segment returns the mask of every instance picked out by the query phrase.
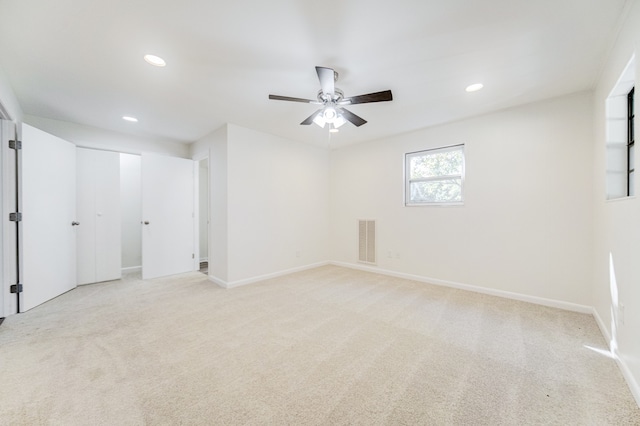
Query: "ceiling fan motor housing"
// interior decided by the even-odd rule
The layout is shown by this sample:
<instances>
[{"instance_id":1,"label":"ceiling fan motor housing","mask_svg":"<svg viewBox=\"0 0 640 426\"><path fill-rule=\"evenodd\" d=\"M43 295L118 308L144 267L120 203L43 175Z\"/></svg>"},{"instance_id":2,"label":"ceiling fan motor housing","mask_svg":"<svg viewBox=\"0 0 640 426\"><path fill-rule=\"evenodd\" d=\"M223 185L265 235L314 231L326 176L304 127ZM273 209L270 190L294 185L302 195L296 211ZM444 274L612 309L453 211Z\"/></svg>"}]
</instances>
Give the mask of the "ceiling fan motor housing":
<instances>
[{"instance_id":1,"label":"ceiling fan motor housing","mask_svg":"<svg viewBox=\"0 0 640 426\"><path fill-rule=\"evenodd\" d=\"M344 94L342 90L335 88L333 96L330 94L325 94L322 89L318 93L317 97L318 101L326 105L329 104L336 104L344 98Z\"/></svg>"}]
</instances>

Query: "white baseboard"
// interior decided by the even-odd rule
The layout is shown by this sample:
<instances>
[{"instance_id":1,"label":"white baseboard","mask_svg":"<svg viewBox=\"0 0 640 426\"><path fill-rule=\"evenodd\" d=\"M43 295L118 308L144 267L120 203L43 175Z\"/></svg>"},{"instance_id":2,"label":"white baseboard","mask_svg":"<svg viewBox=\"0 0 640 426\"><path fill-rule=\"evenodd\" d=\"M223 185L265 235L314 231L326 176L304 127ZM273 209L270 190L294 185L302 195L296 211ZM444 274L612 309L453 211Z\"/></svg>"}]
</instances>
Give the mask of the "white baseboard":
<instances>
[{"instance_id":1,"label":"white baseboard","mask_svg":"<svg viewBox=\"0 0 640 426\"><path fill-rule=\"evenodd\" d=\"M592 308L592 315L593 315L600 330L607 343L607 345L610 349L611 336L608 329L600 316L598 312L595 308Z\"/></svg>"},{"instance_id":2,"label":"white baseboard","mask_svg":"<svg viewBox=\"0 0 640 426\"><path fill-rule=\"evenodd\" d=\"M141 271L142 267L140 266L136 266L134 267L130 267L122 268L121 271L123 274L128 273L137 272Z\"/></svg>"},{"instance_id":3,"label":"white baseboard","mask_svg":"<svg viewBox=\"0 0 640 426\"><path fill-rule=\"evenodd\" d=\"M317 263L311 264L275 272L245 279L228 282L217 277L210 275L208 276L211 281L224 288L229 289L262 281L306 270L328 265L330 262L319 262Z\"/></svg>"},{"instance_id":4,"label":"white baseboard","mask_svg":"<svg viewBox=\"0 0 640 426\"><path fill-rule=\"evenodd\" d=\"M628 386L639 408L640 406L640 385L632 373L624 359L620 357L619 351L612 344L612 339L609 331L597 310L593 307L593 315L597 323L611 353L623 375Z\"/></svg>"},{"instance_id":5,"label":"white baseboard","mask_svg":"<svg viewBox=\"0 0 640 426\"><path fill-rule=\"evenodd\" d=\"M578 304L533 296L472 285L459 283L422 276L398 272L365 265L355 264L344 262L331 261L330 264L379 274L437 285L459 289L495 296L516 300L577 312L590 314L594 311L592 307Z\"/></svg>"}]
</instances>

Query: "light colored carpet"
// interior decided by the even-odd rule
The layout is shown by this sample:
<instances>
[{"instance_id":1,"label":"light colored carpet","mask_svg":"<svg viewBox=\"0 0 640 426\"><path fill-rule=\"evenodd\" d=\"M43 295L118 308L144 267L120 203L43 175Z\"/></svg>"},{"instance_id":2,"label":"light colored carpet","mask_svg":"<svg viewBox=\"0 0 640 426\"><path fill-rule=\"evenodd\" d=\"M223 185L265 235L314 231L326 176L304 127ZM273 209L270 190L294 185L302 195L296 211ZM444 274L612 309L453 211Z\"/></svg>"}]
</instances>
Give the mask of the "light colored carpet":
<instances>
[{"instance_id":1,"label":"light colored carpet","mask_svg":"<svg viewBox=\"0 0 640 426\"><path fill-rule=\"evenodd\" d=\"M169 278L143 281L132 279L80 287L26 313L9 317L0 328L0 424L105 424L336 425L422 424L507 425L552 424L607 425L640 424L640 413L614 361L593 349L605 351L606 345L592 316L331 266L327 266L231 290L221 289L196 272Z\"/></svg>"}]
</instances>

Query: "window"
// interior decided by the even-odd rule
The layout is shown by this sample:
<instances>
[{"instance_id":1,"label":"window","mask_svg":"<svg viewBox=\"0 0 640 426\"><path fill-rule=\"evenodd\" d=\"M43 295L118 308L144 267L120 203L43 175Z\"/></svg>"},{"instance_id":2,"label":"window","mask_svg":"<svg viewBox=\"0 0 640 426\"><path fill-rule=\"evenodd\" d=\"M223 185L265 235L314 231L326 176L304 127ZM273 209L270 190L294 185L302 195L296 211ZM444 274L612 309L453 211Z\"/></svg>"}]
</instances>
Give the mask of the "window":
<instances>
[{"instance_id":1,"label":"window","mask_svg":"<svg viewBox=\"0 0 640 426\"><path fill-rule=\"evenodd\" d=\"M606 185L606 199L611 200L628 198L635 193L634 183L635 179L634 116L634 92L636 68L635 63L635 57L632 57L605 101L606 123L606 167L605 171Z\"/></svg>"},{"instance_id":2,"label":"window","mask_svg":"<svg viewBox=\"0 0 640 426\"><path fill-rule=\"evenodd\" d=\"M464 145L457 145L448 147L405 154L405 202L406 206L427 205L443 205L462 204L463 200L464 166Z\"/></svg>"},{"instance_id":3,"label":"window","mask_svg":"<svg viewBox=\"0 0 640 426\"><path fill-rule=\"evenodd\" d=\"M631 196L634 195L634 116L634 89L633 87L627 96L627 112L628 110L627 119L627 196Z\"/></svg>"}]
</instances>

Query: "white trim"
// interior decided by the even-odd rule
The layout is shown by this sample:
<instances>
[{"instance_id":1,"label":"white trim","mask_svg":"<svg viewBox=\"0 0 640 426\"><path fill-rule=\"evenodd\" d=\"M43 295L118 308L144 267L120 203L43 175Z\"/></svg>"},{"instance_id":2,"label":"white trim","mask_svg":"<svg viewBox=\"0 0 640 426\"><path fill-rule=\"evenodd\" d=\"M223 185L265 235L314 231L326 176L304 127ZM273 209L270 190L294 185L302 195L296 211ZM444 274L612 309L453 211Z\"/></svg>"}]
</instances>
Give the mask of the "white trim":
<instances>
[{"instance_id":1,"label":"white trim","mask_svg":"<svg viewBox=\"0 0 640 426\"><path fill-rule=\"evenodd\" d=\"M593 308L592 313L601 332L606 341L607 345L621 372L629 388L629 389L637 404L640 408L640 385L635 378L624 359L621 358L619 352L610 346L612 341L611 336L604 322L595 308Z\"/></svg>"},{"instance_id":2,"label":"white trim","mask_svg":"<svg viewBox=\"0 0 640 426\"><path fill-rule=\"evenodd\" d=\"M207 276L210 281L223 288L228 289L229 287L227 282L219 278L212 275L207 275Z\"/></svg>"},{"instance_id":3,"label":"white trim","mask_svg":"<svg viewBox=\"0 0 640 426\"><path fill-rule=\"evenodd\" d=\"M208 150L192 156L191 159L197 162L198 162L205 159L209 160L209 152Z\"/></svg>"},{"instance_id":4,"label":"white trim","mask_svg":"<svg viewBox=\"0 0 640 426\"><path fill-rule=\"evenodd\" d=\"M624 359L622 359L616 351L613 355L616 362L621 371L626 382L639 408L640 408L640 385L635 379L632 373Z\"/></svg>"},{"instance_id":5,"label":"white trim","mask_svg":"<svg viewBox=\"0 0 640 426\"><path fill-rule=\"evenodd\" d=\"M122 274L129 273L138 272L142 270L142 267L140 266L135 266L133 267L126 267L121 269Z\"/></svg>"},{"instance_id":6,"label":"white trim","mask_svg":"<svg viewBox=\"0 0 640 426\"><path fill-rule=\"evenodd\" d=\"M598 312L595 308L592 308L592 315L593 315L600 330L607 343L607 347L611 348L610 347L611 337L609 332Z\"/></svg>"},{"instance_id":7,"label":"white trim","mask_svg":"<svg viewBox=\"0 0 640 426\"><path fill-rule=\"evenodd\" d=\"M593 307L578 304L533 296L477 286L432 278L371 267L363 265L332 261L330 264L375 273L437 285L454 288L495 296L516 300L582 313L593 313Z\"/></svg>"},{"instance_id":8,"label":"white trim","mask_svg":"<svg viewBox=\"0 0 640 426\"><path fill-rule=\"evenodd\" d=\"M254 277L230 282L225 281L217 277L210 275L208 275L209 280L224 288L229 289L254 283L298 272L323 266L330 264L330 262L325 261L284 270Z\"/></svg>"},{"instance_id":9,"label":"white trim","mask_svg":"<svg viewBox=\"0 0 640 426\"><path fill-rule=\"evenodd\" d=\"M200 255L200 244L199 221L200 212L199 211L199 162L195 160L192 160L192 188L193 192L192 205L192 220L193 218L192 226L193 238L192 257L193 261L192 266L192 271L199 271L200 267L199 261Z\"/></svg>"}]
</instances>

